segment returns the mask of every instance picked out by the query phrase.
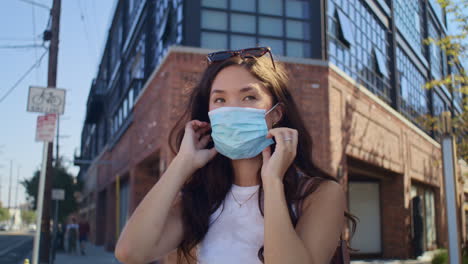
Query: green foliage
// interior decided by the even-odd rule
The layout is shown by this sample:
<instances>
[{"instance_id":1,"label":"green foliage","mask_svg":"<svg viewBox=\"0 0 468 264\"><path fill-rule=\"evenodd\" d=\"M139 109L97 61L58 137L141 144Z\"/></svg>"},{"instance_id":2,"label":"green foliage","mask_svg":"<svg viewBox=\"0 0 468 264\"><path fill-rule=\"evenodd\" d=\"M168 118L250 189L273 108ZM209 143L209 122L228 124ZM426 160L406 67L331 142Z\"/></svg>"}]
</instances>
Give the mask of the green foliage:
<instances>
[{"instance_id":1,"label":"green foliage","mask_svg":"<svg viewBox=\"0 0 468 264\"><path fill-rule=\"evenodd\" d=\"M74 197L74 193L81 190L81 184L76 182L75 177L69 173L65 167L59 162L55 168L53 168L53 175L52 188L57 188L65 190L65 200L59 201L59 205L58 220L63 221L67 216L78 208L78 205ZM32 203L34 211L36 209L37 203L38 184L39 182L40 171L39 170L34 173L32 178L24 180L20 183L25 187L28 197L28 200ZM52 201L51 208L53 210L55 205L55 201ZM53 215L54 210L50 213Z\"/></svg>"},{"instance_id":2,"label":"green foliage","mask_svg":"<svg viewBox=\"0 0 468 264\"><path fill-rule=\"evenodd\" d=\"M437 0L441 7L444 8L447 14L448 22L455 26L457 32L451 32L451 34L441 36L440 38L428 38L424 40L424 44L429 46L434 45L438 46L448 58L448 64L452 66L459 66L468 60L468 12L465 11L468 9L468 0ZM425 85L425 89L431 89L438 86L445 86L452 92L465 96L462 107L462 113L457 115L452 118L452 123L454 130L454 134L457 140L457 157L468 161L468 78L466 70L461 67L456 67L459 68L458 72L453 72L447 76L443 76L438 80L430 80ZM427 130L437 131L438 127L438 119L430 116L423 116L420 118L426 120L418 122Z\"/></svg>"},{"instance_id":3,"label":"green foliage","mask_svg":"<svg viewBox=\"0 0 468 264\"><path fill-rule=\"evenodd\" d=\"M21 217L24 222L28 224L35 223L36 219L36 213L37 212L28 210L25 210L21 211Z\"/></svg>"},{"instance_id":4,"label":"green foliage","mask_svg":"<svg viewBox=\"0 0 468 264\"><path fill-rule=\"evenodd\" d=\"M448 264L448 253L446 249L444 249L435 255L431 263L434 264ZM468 264L468 255L463 255L462 258L462 264Z\"/></svg>"},{"instance_id":5,"label":"green foliage","mask_svg":"<svg viewBox=\"0 0 468 264\"><path fill-rule=\"evenodd\" d=\"M447 264L448 262L448 255L447 250L444 249L444 250L435 255L432 261L432 264Z\"/></svg>"},{"instance_id":6,"label":"green foliage","mask_svg":"<svg viewBox=\"0 0 468 264\"><path fill-rule=\"evenodd\" d=\"M10 216L9 212L7 208L0 208L0 221L5 221L9 219L10 217Z\"/></svg>"}]
</instances>

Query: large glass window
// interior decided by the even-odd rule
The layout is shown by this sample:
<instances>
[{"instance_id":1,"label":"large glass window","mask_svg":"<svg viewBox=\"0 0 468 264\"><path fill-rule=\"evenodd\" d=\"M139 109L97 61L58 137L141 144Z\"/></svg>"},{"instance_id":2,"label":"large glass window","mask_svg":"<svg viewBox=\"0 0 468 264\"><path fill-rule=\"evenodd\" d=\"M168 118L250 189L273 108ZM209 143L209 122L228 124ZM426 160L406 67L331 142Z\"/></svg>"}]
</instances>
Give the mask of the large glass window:
<instances>
[{"instance_id":1,"label":"large glass window","mask_svg":"<svg viewBox=\"0 0 468 264\"><path fill-rule=\"evenodd\" d=\"M400 87L401 95L400 93L401 110L403 114L417 123L421 121L420 117L424 115L428 114L428 104L427 91L424 87L425 83L425 79L422 74L418 71L416 67L402 50L399 46L397 49L397 68L400 74Z\"/></svg>"},{"instance_id":2,"label":"large glass window","mask_svg":"<svg viewBox=\"0 0 468 264\"><path fill-rule=\"evenodd\" d=\"M310 22L309 1L303 0L250 0L228 1L202 0L201 23L201 47L212 49L238 49L256 46L271 46L273 54L302 57L310 57L311 51Z\"/></svg>"},{"instance_id":3,"label":"large glass window","mask_svg":"<svg viewBox=\"0 0 468 264\"><path fill-rule=\"evenodd\" d=\"M434 43L429 44L429 55L431 62L431 69L434 79L439 80L443 77L442 58L442 52L440 47ZM437 40L441 37L440 36L435 27L435 26L431 19L428 25L429 37L433 38L433 39Z\"/></svg>"},{"instance_id":4,"label":"large glass window","mask_svg":"<svg viewBox=\"0 0 468 264\"><path fill-rule=\"evenodd\" d=\"M353 0L351 5L348 1L334 0L329 0L328 13L327 12L329 41L328 52L330 61L336 65L353 78L362 84L371 91L387 102L391 103L390 92L390 87L389 54L388 56L389 44L385 26L380 23L373 13L362 0Z\"/></svg>"},{"instance_id":5,"label":"large glass window","mask_svg":"<svg viewBox=\"0 0 468 264\"><path fill-rule=\"evenodd\" d=\"M423 47L422 42L423 38L422 25L422 17L421 17L423 13L421 5L420 0L413 0L409 1L405 0L393 0L395 8L395 22L397 27L401 33L407 41L419 54L423 54Z\"/></svg>"}]
</instances>

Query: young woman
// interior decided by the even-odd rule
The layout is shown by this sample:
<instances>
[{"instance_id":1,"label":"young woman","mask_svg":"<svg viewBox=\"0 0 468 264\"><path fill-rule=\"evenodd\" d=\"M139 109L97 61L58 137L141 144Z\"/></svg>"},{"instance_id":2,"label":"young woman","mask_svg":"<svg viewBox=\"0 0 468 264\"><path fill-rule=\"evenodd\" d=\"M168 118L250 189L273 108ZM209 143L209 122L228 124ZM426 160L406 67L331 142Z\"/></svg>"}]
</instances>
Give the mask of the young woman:
<instances>
[{"instance_id":1,"label":"young woman","mask_svg":"<svg viewBox=\"0 0 468 264\"><path fill-rule=\"evenodd\" d=\"M283 66L274 61L269 47L259 47L236 51L225 51L209 54L207 58L209 64L197 86L193 90L187 110L174 129L171 138L176 156L158 182L139 205L127 223L116 246L116 257L124 263L146 263L156 260L177 249L178 259L187 263L214 264L225 263L268 263L320 264L329 263L337 248L345 221L345 216L355 221L345 210L346 202L344 193L337 180L318 169L312 162L312 142L288 88L287 74Z\"/></svg>"}]
</instances>

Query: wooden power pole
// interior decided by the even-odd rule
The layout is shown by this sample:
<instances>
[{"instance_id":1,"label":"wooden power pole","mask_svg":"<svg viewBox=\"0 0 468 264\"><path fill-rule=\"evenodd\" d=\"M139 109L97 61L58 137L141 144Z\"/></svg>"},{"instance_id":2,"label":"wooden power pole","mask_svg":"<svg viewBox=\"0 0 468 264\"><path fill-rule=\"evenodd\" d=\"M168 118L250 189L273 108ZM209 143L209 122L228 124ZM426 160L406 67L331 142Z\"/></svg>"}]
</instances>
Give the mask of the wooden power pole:
<instances>
[{"instance_id":1,"label":"wooden power pole","mask_svg":"<svg viewBox=\"0 0 468 264\"><path fill-rule=\"evenodd\" d=\"M44 194L42 218L41 225L41 238L39 259L39 263L44 264L48 264L50 260L50 253L49 255L51 244L50 228L51 206L51 195L53 171L52 168L53 142L48 143L47 160ZM56 88L57 72L59 41L60 20L61 6L61 0L53 0L53 4L51 12L51 21L49 53L48 68L48 77L47 84L48 88Z\"/></svg>"}]
</instances>

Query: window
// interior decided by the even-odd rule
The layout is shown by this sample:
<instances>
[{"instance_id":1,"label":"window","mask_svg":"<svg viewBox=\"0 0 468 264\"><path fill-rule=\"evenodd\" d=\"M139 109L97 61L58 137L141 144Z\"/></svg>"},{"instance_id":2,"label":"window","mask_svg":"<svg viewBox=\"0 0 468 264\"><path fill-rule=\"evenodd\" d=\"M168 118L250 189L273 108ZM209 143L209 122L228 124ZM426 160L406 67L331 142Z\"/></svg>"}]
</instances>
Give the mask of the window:
<instances>
[{"instance_id":1,"label":"window","mask_svg":"<svg viewBox=\"0 0 468 264\"><path fill-rule=\"evenodd\" d=\"M133 108L134 102L134 91L132 87L129 91L129 95L128 96L129 100L129 104L131 108Z\"/></svg>"},{"instance_id":2,"label":"window","mask_svg":"<svg viewBox=\"0 0 468 264\"><path fill-rule=\"evenodd\" d=\"M249 15L236 14L232 14L231 17L231 31L235 32L254 33L256 32L256 27L255 16Z\"/></svg>"},{"instance_id":3,"label":"window","mask_svg":"<svg viewBox=\"0 0 468 264\"><path fill-rule=\"evenodd\" d=\"M265 14L276 15L281 16L283 13L283 5L282 0L258 0L259 2L259 12Z\"/></svg>"},{"instance_id":4,"label":"window","mask_svg":"<svg viewBox=\"0 0 468 264\"><path fill-rule=\"evenodd\" d=\"M227 49L227 36L228 35L221 33L202 32L201 39L201 46L205 48L212 49Z\"/></svg>"},{"instance_id":5,"label":"window","mask_svg":"<svg viewBox=\"0 0 468 264\"><path fill-rule=\"evenodd\" d=\"M253 0L237 0L229 2L231 3L231 9L234 10L250 12L255 12L255 1Z\"/></svg>"},{"instance_id":6,"label":"window","mask_svg":"<svg viewBox=\"0 0 468 264\"><path fill-rule=\"evenodd\" d=\"M255 37L252 37L240 35L231 35L231 38L230 49L242 49L248 47L254 47L256 46Z\"/></svg>"},{"instance_id":7,"label":"window","mask_svg":"<svg viewBox=\"0 0 468 264\"><path fill-rule=\"evenodd\" d=\"M400 73L401 105L400 111L409 118L419 125L420 125L421 120L418 118L428 113L428 101L426 88L424 88L425 80L424 76L419 72L414 64L410 60L399 46L397 49L397 68Z\"/></svg>"},{"instance_id":8,"label":"window","mask_svg":"<svg viewBox=\"0 0 468 264\"><path fill-rule=\"evenodd\" d=\"M201 19L201 25L202 31L200 37L200 41L201 47L212 49L237 49L257 46L259 45L272 47L274 54L282 55L286 54L286 43L290 41L288 55L291 56L306 56L310 57L311 26L310 25L310 5L309 1L303 0L232 0L228 1L202 0Z\"/></svg>"},{"instance_id":9,"label":"window","mask_svg":"<svg viewBox=\"0 0 468 264\"><path fill-rule=\"evenodd\" d=\"M276 36L280 37L283 36L283 24L281 19L272 18L266 17L260 17L259 20L259 33L263 35Z\"/></svg>"},{"instance_id":10,"label":"window","mask_svg":"<svg viewBox=\"0 0 468 264\"><path fill-rule=\"evenodd\" d=\"M374 49L375 54L376 58L377 65L377 69L379 72L381 74L388 78L389 76L388 70L387 67L387 61L383 56L383 54L379 51Z\"/></svg>"},{"instance_id":11,"label":"window","mask_svg":"<svg viewBox=\"0 0 468 264\"><path fill-rule=\"evenodd\" d=\"M355 0L351 1L332 0L328 0L329 11L327 12L328 34L328 55L330 62L336 65L351 77L364 86L369 90L388 103L391 103L390 91L391 91L388 50L390 45L386 32L386 28L367 5L364 0Z\"/></svg>"},{"instance_id":12,"label":"window","mask_svg":"<svg viewBox=\"0 0 468 264\"><path fill-rule=\"evenodd\" d=\"M310 57L310 45L307 43L302 42L298 41L287 41L286 54L287 56L296 57Z\"/></svg>"},{"instance_id":13,"label":"window","mask_svg":"<svg viewBox=\"0 0 468 264\"><path fill-rule=\"evenodd\" d=\"M435 206L435 196L434 192L431 188L421 185L417 185L413 184L411 187L411 196L412 200L411 204L412 210L412 228L414 231L415 219L419 217L419 222L421 222L423 231L422 233L423 239L423 250L426 251L432 250L437 247L436 236L437 231L436 222L435 215L436 217Z\"/></svg>"},{"instance_id":14,"label":"window","mask_svg":"<svg viewBox=\"0 0 468 264\"><path fill-rule=\"evenodd\" d=\"M394 0L395 16L395 22L397 27L407 41L414 49L418 53L422 55L423 49L422 41L423 37L421 18L420 14L423 14L421 6L419 0L406 1L398 0Z\"/></svg>"},{"instance_id":15,"label":"window","mask_svg":"<svg viewBox=\"0 0 468 264\"><path fill-rule=\"evenodd\" d=\"M226 12L214 11L206 10L202 10L202 14L201 21L202 28L206 29L223 30L227 30L227 16Z\"/></svg>"},{"instance_id":16,"label":"window","mask_svg":"<svg viewBox=\"0 0 468 264\"><path fill-rule=\"evenodd\" d=\"M208 7L221 8L227 8L227 0L202 0L202 6Z\"/></svg>"},{"instance_id":17,"label":"window","mask_svg":"<svg viewBox=\"0 0 468 264\"><path fill-rule=\"evenodd\" d=\"M294 38L304 40L309 40L310 38L310 32L309 23L302 22L293 20L287 20L286 23L286 34L288 38Z\"/></svg>"},{"instance_id":18,"label":"window","mask_svg":"<svg viewBox=\"0 0 468 264\"><path fill-rule=\"evenodd\" d=\"M339 25L340 35L342 40L343 40L349 45L354 44L354 35L352 29L351 21L349 19L342 11L338 10L337 10Z\"/></svg>"},{"instance_id":19,"label":"window","mask_svg":"<svg viewBox=\"0 0 468 264\"><path fill-rule=\"evenodd\" d=\"M309 16L309 3L308 1L300 0L286 0L286 16L290 17L299 18L308 18Z\"/></svg>"},{"instance_id":20,"label":"window","mask_svg":"<svg viewBox=\"0 0 468 264\"><path fill-rule=\"evenodd\" d=\"M439 80L444 77L443 76L443 71L442 62L443 64L442 56L442 52L440 47L434 43L432 43L428 46L430 50L429 55L431 63L431 72L434 79ZM436 40L440 39L440 35L435 26L433 21L429 20L428 26L428 30L429 36L430 37Z\"/></svg>"}]
</instances>

